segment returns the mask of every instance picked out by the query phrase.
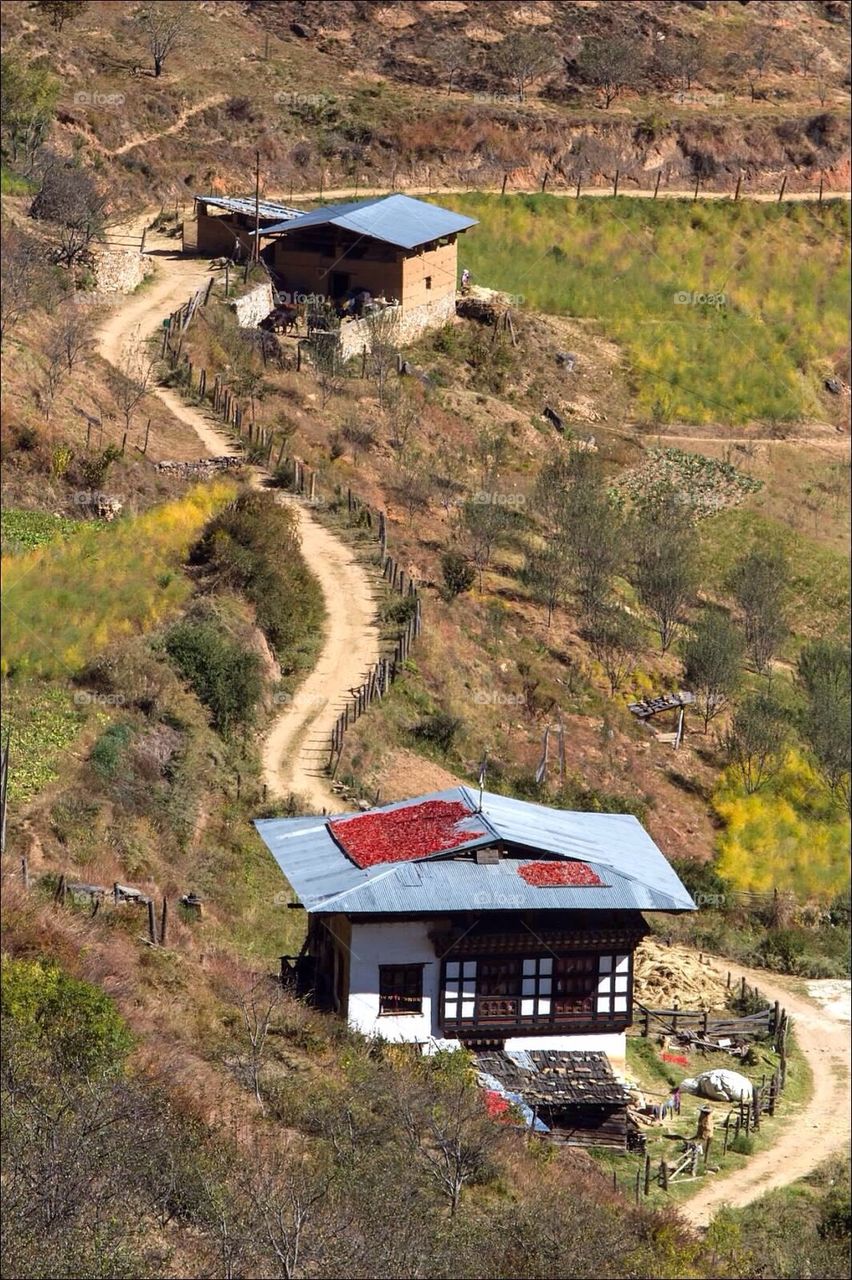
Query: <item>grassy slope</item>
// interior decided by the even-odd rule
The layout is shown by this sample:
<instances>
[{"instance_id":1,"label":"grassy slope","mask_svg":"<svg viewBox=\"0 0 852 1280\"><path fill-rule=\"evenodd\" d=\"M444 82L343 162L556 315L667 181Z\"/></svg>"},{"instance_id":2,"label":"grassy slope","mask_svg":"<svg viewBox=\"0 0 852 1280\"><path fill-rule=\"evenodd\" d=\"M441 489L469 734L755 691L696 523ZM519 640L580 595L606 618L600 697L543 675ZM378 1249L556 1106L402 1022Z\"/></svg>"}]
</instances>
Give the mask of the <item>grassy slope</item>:
<instances>
[{"instance_id":1,"label":"grassy slope","mask_svg":"<svg viewBox=\"0 0 852 1280\"><path fill-rule=\"evenodd\" d=\"M822 381L846 340L849 297L845 244L850 212L844 204L833 203L820 212L801 206L655 204L628 200L567 202L547 195L509 199L468 195L455 200L459 210L479 219L480 226L465 238L461 253L477 282L509 292L533 310L598 319L605 332L625 347L636 392L634 412L640 421L745 424L753 421L782 422L825 415L829 400L822 391ZM710 297L708 305L692 299Z\"/></svg>"}]
</instances>

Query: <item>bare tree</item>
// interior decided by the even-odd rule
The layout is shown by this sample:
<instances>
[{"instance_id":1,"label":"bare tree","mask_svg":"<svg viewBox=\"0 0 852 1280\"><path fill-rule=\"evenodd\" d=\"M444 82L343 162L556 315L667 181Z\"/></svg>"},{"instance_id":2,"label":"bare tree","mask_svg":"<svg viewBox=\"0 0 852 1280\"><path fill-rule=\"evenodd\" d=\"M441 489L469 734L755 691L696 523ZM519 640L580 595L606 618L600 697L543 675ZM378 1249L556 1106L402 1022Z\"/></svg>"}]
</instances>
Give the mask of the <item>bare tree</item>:
<instances>
[{"instance_id":1,"label":"bare tree","mask_svg":"<svg viewBox=\"0 0 852 1280\"><path fill-rule=\"evenodd\" d=\"M283 997L282 986L266 975L261 975L248 985L230 989L230 996L239 1011L243 1037L243 1063L257 1101L263 1111L265 1107L261 1089L261 1071L269 1034Z\"/></svg>"},{"instance_id":2,"label":"bare tree","mask_svg":"<svg viewBox=\"0 0 852 1280\"><path fill-rule=\"evenodd\" d=\"M555 608L566 600L572 579L571 565L565 547L555 540L550 540L542 547L528 553L525 571L525 577L538 600L547 605L547 626L550 627Z\"/></svg>"},{"instance_id":3,"label":"bare tree","mask_svg":"<svg viewBox=\"0 0 852 1280\"><path fill-rule=\"evenodd\" d=\"M668 650L683 620L684 610L694 595L697 581L696 557L697 540L689 513L673 491L657 494L654 501L640 507L632 527L632 540L634 551L634 566L633 581L641 601L650 612L656 622L662 653Z\"/></svg>"},{"instance_id":4,"label":"bare tree","mask_svg":"<svg viewBox=\"0 0 852 1280\"><path fill-rule=\"evenodd\" d=\"M107 222L108 195L100 193L92 176L87 170L67 164L57 157L51 157L44 172L40 189L32 203L30 213L33 218L49 221L53 224L56 243L54 255L58 262L68 267L90 261L92 243L103 238Z\"/></svg>"},{"instance_id":5,"label":"bare tree","mask_svg":"<svg viewBox=\"0 0 852 1280\"><path fill-rule=\"evenodd\" d=\"M623 607L613 604L607 604L595 611L588 621L586 628L593 653L600 662L609 681L611 696L614 696L633 664L642 647L641 631L633 618Z\"/></svg>"},{"instance_id":6,"label":"bare tree","mask_svg":"<svg viewBox=\"0 0 852 1280\"><path fill-rule=\"evenodd\" d=\"M707 610L694 626L692 634L685 646L684 655L685 677L695 690L706 733L710 722L723 711L740 682L743 644L739 631L726 615L716 610Z\"/></svg>"},{"instance_id":7,"label":"bare tree","mask_svg":"<svg viewBox=\"0 0 852 1280\"><path fill-rule=\"evenodd\" d=\"M489 566L494 549L501 538L507 532L511 522L511 515L503 504L494 500L500 495L489 491L482 491L468 497L463 504L460 514L461 535L470 559L477 569L480 591L482 587L484 570Z\"/></svg>"},{"instance_id":8,"label":"bare tree","mask_svg":"<svg viewBox=\"0 0 852 1280\"><path fill-rule=\"evenodd\" d=\"M463 1187L483 1174L498 1140L496 1128L485 1115L481 1095L468 1079L460 1077L439 1082L425 1081L415 1075L400 1084L399 1120L409 1147L448 1203L451 1217L456 1216Z\"/></svg>"},{"instance_id":9,"label":"bare tree","mask_svg":"<svg viewBox=\"0 0 852 1280\"><path fill-rule=\"evenodd\" d=\"M625 89L638 83L642 68L642 58L636 41L622 36L592 38L586 42L578 60L579 67L585 80L601 91L606 110L612 103Z\"/></svg>"},{"instance_id":10,"label":"bare tree","mask_svg":"<svg viewBox=\"0 0 852 1280\"><path fill-rule=\"evenodd\" d=\"M418 407L416 401L399 385L388 390L385 398L384 415L390 429L390 443L400 456L405 454L413 430L418 420Z\"/></svg>"},{"instance_id":11,"label":"bare tree","mask_svg":"<svg viewBox=\"0 0 852 1280\"><path fill-rule=\"evenodd\" d=\"M66 22L72 21L81 15L88 6L85 0L36 0L34 7L45 14L49 18L52 28L60 34Z\"/></svg>"},{"instance_id":12,"label":"bare tree","mask_svg":"<svg viewBox=\"0 0 852 1280\"><path fill-rule=\"evenodd\" d=\"M153 62L154 77L159 77L167 60L175 51L188 43L193 33L195 24L193 8L181 0L162 0L162 2L147 4L134 16L145 37Z\"/></svg>"},{"instance_id":13,"label":"bare tree","mask_svg":"<svg viewBox=\"0 0 852 1280\"><path fill-rule=\"evenodd\" d=\"M789 738L788 715L782 706L763 694L755 694L745 697L735 711L724 740L728 760L738 773L747 794L753 794L766 784L777 772L785 756Z\"/></svg>"},{"instance_id":14,"label":"bare tree","mask_svg":"<svg viewBox=\"0 0 852 1280\"><path fill-rule=\"evenodd\" d=\"M0 346L23 318L35 305L38 282L41 271L41 255L37 245L14 227L8 227L0 238L0 275L2 282L0 293Z\"/></svg>"},{"instance_id":15,"label":"bare tree","mask_svg":"<svg viewBox=\"0 0 852 1280\"><path fill-rule=\"evenodd\" d=\"M789 567L786 557L780 549L770 547L765 550L756 547L734 567L729 579L730 587L744 618L747 653L756 672L766 674L771 673L771 662L788 632L784 606L784 598L789 577Z\"/></svg>"},{"instance_id":16,"label":"bare tree","mask_svg":"<svg viewBox=\"0 0 852 1280\"><path fill-rule=\"evenodd\" d=\"M462 37L452 37L442 40L435 50L433 55L437 63L446 79L447 89L447 96L450 96L461 71L470 64L472 52L472 46L470 41Z\"/></svg>"},{"instance_id":17,"label":"bare tree","mask_svg":"<svg viewBox=\"0 0 852 1280\"><path fill-rule=\"evenodd\" d=\"M408 521L410 525L415 515L428 509L431 492L431 486L428 473L420 454L412 451L411 455L407 457L401 465L398 478L395 484L395 491L408 516Z\"/></svg>"},{"instance_id":18,"label":"bare tree","mask_svg":"<svg viewBox=\"0 0 852 1280\"><path fill-rule=\"evenodd\" d=\"M72 373L75 367L87 363L93 353L94 339L94 325L90 316L72 301L61 307L54 336L63 355L68 373Z\"/></svg>"},{"instance_id":19,"label":"bare tree","mask_svg":"<svg viewBox=\"0 0 852 1280\"><path fill-rule=\"evenodd\" d=\"M156 361L137 331L125 347L118 364L110 370L109 383L113 400L124 421L125 432L129 433L134 414L150 390Z\"/></svg>"},{"instance_id":20,"label":"bare tree","mask_svg":"<svg viewBox=\"0 0 852 1280\"><path fill-rule=\"evenodd\" d=\"M306 1147L300 1151L289 1148L286 1160L278 1153L260 1153L247 1184L247 1193L273 1259L271 1274L285 1280L311 1273L333 1248L338 1226L329 1210L334 1182L334 1170L322 1167Z\"/></svg>"},{"instance_id":21,"label":"bare tree","mask_svg":"<svg viewBox=\"0 0 852 1280\"><path fill-rule=\"evenodd\" d=\"M399 307L388 307L367 317L369 365L373 377L376 383L380 407L384 408L388 380L397 363L399 340Z\"/></svg>"},{"instance_id":22,"label":"bare tree","mask_svg":"<svg viewBox=\"0 0 852 1280\"><path fill-rule=\"evenodd\" d=\"M52 333L45 346L42 374L38 389L38 400L46 421L50 421L56 396L66 375L66 358L60 334Z\"/></svg>"},{"instance_id":23,"label":"bare tree","mask_svg":"<svg viewBox=\"0 0 852 1280\"><path fill-rule=\"evenodd\" d=\"M558 60L552 39L538 32L519 32L508 34L492 53L492 64L496 73L509 82L513 87L519 102L523 102L529 85L542 76L555 69Z\"/></svg>"}]
</instances>

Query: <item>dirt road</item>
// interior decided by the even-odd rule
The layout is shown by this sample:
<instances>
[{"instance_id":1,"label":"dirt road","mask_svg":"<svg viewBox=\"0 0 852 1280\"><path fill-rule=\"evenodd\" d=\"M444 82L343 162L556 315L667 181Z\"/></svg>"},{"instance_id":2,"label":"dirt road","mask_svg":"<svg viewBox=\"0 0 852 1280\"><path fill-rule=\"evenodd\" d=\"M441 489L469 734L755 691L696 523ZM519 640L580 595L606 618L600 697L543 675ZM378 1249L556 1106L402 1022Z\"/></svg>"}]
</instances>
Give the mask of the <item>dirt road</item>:
<instances>
[{"instance_id":1,"label":"dirt road","mask_svg":"<svg viewBox=\"0 0 852 1280\"><path fill-rule=\"evenodd\" d=\"M694 1225L703 1228L722 1205L740 1207L779 1187L785 1186L803 1177L831 1155L850 1149L850 1037L845 1002L834 999L823 1004L813 997L820 995L820 983L808 983L811 998L793 992L798 980L739 967L720 959L715 966L722 972L729 970L738 979L743 976L771 1001L778 1000L792 1018L795 1037L813 1073L813 1093L809 1102L787 1121L777 1141L769 1148L751 1157L746 1166L714 1181L710 1175L707 1185L681 1207L682 1215Z\"/></svg>"},{"instance_id":2,"label":"dirt road","mask_svg":"<svg viewBox=\"0 0 852 1280\"><path fill-rule=\"evenodd\" d=\"M263 776L271 796L297 795L305 812L345 808L331 790L324 769L331 729L351 688L361 685L366 672L379 656L379 635L376 619L376 606L369 577L351 550L324 527L298 498L279 492L277 500L291 507L296 513L303 555L320 583L327 617L324 638L314 671L276 717L263 743ZM129 297L107 317L99 333L99 352L108 362L117 363L125 346L138 335L144 338L159 328L164 318L210 277L205 260L182 258L174 250L174 242L149 235L146 248L156 262L156 279L140 293ZM198 438L206 454L234 453L234 443L222 433L213 417L187 404L171 388L155 387L155 394ZM254 472L254 484L263 484L264 472Z\"/></svg>"},{"instance_id":3,"label":"dirt road","mask_svg":"<svg viewBox=\"0 0 852 1280\"><path fill-rule=\"evenodd\" d=\"M318 200L332 201L344 199L355 200L388 194L388 186L380 187L332 188L321 190L271 194L263 198L287 204ZM430 195L437 197L450 194L502 194L501 186L479 187L454 185L400 187L395 193L419 197ZM626 189L619 192L620 197L643 199L668 199L693 200L696 192L692 190L661 189L655 198L653 190ZM764 203L778 203L778 190L774 192L741 192L740 200ZM785 193L784 202L819 201L819 191ZM609 198L613 195L612 187L582 187L580 194L584 197ZM699 200L732 200L732 192L700 190ZM576 199L576 186L549 190L546 194L569 199ZM849 192L826 191L823 198L849 201L851 197ZM525 190L518 188L507 188L506 195L537 194L537 190Z\"/></svg>"}]
</instances>

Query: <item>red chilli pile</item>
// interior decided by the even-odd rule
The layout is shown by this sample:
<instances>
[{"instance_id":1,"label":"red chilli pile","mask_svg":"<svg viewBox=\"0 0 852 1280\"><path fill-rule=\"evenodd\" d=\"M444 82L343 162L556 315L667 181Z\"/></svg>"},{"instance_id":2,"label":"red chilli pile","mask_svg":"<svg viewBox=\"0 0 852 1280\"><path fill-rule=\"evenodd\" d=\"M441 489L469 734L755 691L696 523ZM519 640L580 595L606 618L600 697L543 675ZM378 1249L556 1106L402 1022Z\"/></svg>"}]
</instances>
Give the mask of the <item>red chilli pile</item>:
<instances>
[{"instance_id":1,"label":"red chilli pile","mask_svg":"<svg viewBox=\"0 0 852 1280\"><path fill-rule=\"evenodd\" d=\"M333 837L358 867L365 868L380 864L416 860L451 849L487 834L484 830L460 829L458 823L472 816L471 810L459 801L428 801L421 804L405 806L395 810L365 814L330 822L328 826Z\"/></svg>"},{"instance_id":2,"label":"red chilli pile","mask_svg":"<svg viewBox=\"0 0 852 1280\"><path fill-rule=\"evenodd\" d=\"M528 863L518 868L518 874L528 883L536 887L560 887L564 886L581 887L603 886L603 882L592 868L582 862L563 862L541 861Z\"/></svg>"}]
</instances>

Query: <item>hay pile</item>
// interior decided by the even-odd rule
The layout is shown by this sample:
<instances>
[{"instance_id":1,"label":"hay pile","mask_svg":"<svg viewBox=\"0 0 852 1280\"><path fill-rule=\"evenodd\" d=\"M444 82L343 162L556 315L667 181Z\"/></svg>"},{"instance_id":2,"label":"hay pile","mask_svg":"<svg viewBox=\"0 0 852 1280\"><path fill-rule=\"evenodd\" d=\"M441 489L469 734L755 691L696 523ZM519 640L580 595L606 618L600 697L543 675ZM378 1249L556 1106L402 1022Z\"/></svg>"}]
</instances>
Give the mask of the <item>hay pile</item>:
<instances>
[{"instance_id":1,"label":"hay pile","mask_svg":"<svg viewBox=\"0 0 852 1280\"><path fill-rule=\"evenodd\" d=\"M697 953L681 946L667 946L650 937L641 943L634 956L634 999L649 1008L656 1009L678 1007L691 1010L716 1010L724 1008L726 999L725 983L707 961L700 960Z\"/></svg>"}]
</instances>

